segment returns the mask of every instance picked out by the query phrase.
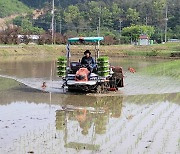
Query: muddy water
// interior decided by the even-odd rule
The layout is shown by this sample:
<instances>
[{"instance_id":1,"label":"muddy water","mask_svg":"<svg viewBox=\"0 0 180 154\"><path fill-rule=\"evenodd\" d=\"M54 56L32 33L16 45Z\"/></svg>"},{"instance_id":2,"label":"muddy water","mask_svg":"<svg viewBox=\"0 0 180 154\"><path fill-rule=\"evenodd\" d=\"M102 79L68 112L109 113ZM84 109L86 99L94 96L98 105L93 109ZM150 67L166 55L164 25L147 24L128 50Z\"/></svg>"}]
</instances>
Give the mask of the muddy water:
<instances>
[{"instance_id":1,"label":"muddy water","mask_svg":"<svg viewBox=\"0 0 180 154\"><path fill-rule=\"evenodd\" d=\"M180 81L177 75L166 75L166 73L161 73L154 75L145 72L151 67L162 66L163 69L165 61L149 60L118 59L116 58L111 58L111 63L116 66L120 65L123 66L125 74L125 87L116 92L101 95L89 94L76 94L68 93L61 88L62 82L56 77L55 62L55 57L38 59L34 57L9 57L0 59L0 75L7 78L0 78L0 153L5 154L16 154L35 153L39 154L80 153L159 153L180 153ZM130 66L136 69L136 73L131 73L126 69ZM46 90L41 88L43 80L47 85Z\"/></svg>"}]
</instances>

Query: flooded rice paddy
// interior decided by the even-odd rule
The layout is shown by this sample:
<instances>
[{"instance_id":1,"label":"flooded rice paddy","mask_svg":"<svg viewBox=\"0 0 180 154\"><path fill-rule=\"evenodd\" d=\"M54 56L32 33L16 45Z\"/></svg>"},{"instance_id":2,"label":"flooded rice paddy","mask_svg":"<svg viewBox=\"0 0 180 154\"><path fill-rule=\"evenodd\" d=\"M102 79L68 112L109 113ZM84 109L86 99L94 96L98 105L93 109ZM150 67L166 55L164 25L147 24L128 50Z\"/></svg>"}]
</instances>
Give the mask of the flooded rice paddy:
<instances>
[{"instance_id":1,"label":"flooded rice paddy","mask_svg":"<svg viewBox=\"0 0 180 154\"><path fill-rule=\"evenodd\" d=\"M174 61L164 60L127 59L111 58L111 64L117 66L123 66L124 72L125 87L116 92L110 92L106 94L87 94L71 93L67 92L61 88L62 82L56 75L56 69L55 58L49 58L45 57L40 59L33 57L8 57L4 58L0 58L0 147L0 153L5 154L21 154L32 153L39 154L80 153L84 154L89 153L111 153L115 154L124 153L130 153L134 154L139 153L161 153L180 154L180 64L179 60ZM137 71L134 73L130 73L127 67L133 67ZM42 90L42 84L45 80L47 87Z\"/></svg>"}]
</instances>

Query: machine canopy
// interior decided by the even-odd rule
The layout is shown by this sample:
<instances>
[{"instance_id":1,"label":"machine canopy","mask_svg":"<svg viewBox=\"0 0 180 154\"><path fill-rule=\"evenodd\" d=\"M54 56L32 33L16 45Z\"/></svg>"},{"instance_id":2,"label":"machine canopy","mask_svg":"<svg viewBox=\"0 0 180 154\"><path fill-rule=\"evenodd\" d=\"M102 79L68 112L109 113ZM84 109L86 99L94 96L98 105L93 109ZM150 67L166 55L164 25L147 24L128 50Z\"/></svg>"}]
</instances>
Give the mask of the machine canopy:
<instances>
[{"instance_id":1,"label":"machine canopy","mask_svg":"<svg viewBox=\"0 0 180 154\"><path fill-rule=\"evenodd\" d=\"M104 40L104 37L76 37L74 38L69 38L68 41L69 43L80 42L85 42L83 41L88 42L96 42Z\"/></svg>"}]
</instances>

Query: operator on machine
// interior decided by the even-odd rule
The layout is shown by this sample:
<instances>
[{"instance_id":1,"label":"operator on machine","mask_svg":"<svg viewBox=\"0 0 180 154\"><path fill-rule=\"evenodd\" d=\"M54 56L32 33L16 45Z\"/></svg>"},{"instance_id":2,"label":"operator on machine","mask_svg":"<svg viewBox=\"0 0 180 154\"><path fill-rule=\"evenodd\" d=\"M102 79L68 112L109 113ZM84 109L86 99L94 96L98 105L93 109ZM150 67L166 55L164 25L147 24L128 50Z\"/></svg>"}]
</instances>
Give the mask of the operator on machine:
<instances>
[{"instance_id":1,"label":"operator on machine","mask_svg":"<svg viewBox=\"0 0 180 154\"><path fill-rule=\"evenodd\" d=\"M85 56L83 57L81 61L81 65L86 67L90 72L91 74L93 71L93 70L96 66L95 61L93 57L91 57L91 53L90 50L86 50L84 53Z\"/></svg>"}]
</instances>

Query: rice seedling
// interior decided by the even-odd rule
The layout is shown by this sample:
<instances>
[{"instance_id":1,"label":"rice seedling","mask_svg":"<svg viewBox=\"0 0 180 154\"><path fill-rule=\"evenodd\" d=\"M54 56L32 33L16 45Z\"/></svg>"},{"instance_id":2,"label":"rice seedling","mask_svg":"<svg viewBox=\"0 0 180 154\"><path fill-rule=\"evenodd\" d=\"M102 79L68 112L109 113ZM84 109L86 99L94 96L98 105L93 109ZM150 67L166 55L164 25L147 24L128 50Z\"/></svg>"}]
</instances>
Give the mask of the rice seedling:
<instances>
[{"instance_id":1,"label":"rice seedling","mask_svg":"<svg viewBox=\"0 0 180 154\"><path fill-rule=\"evenodd\" d=\"M179 80L180 78L180 67L179 69L180 64L180 60L172 60L174 61L169 61L158 64L152 66L146 67L147 68L143 70L142 73L148 74L154 76L164 76L168 77L166 76L172 77Z\"/></svg>"}]
</instances>

